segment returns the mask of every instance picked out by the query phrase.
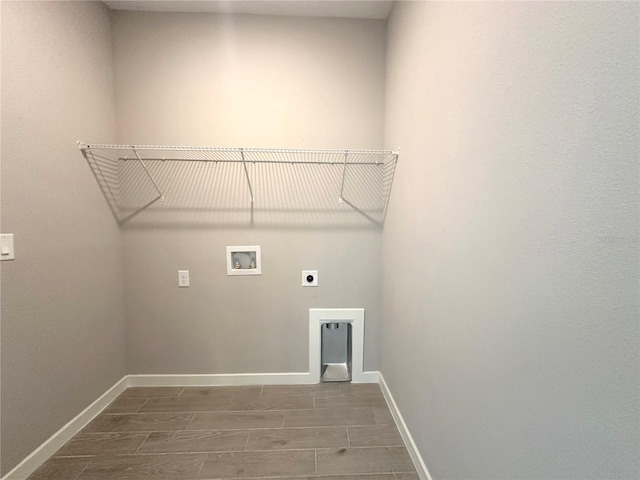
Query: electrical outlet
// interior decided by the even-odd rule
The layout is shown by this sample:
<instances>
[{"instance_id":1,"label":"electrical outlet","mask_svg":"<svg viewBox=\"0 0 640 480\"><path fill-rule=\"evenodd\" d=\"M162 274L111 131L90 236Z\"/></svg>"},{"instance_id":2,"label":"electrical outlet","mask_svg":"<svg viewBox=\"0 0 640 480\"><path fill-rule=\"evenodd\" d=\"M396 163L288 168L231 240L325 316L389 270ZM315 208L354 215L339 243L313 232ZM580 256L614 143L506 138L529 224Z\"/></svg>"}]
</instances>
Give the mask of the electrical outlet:
<instances>
[{"instance_id":1,"label":"electrical outlet","mask_svg":"<svg viewBox=\"0 0 640 480\"><path fill-rule=\"evenodd\" d=\"M179 270L178 273L178 286L181 287L189 287L190 285L189 270Z\"/></svg>"},{"instance_id":2,"label":"electrical outlet","mask_svg":"<svg viewBox=\"0 0 640 480\"><path fill-rule=\"evenodd\" d=\"M318 287L318 270L302 270L302 287Z\"/></svg>"}]
</instances>

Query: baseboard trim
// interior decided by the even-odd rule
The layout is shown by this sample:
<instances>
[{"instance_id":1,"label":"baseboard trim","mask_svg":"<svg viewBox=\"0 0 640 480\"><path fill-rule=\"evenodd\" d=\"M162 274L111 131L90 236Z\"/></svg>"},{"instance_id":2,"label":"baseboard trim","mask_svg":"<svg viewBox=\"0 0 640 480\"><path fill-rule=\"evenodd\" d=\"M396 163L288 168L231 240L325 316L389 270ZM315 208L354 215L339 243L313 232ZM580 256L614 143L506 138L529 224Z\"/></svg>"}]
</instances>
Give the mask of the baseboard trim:
<instances>
[{"instance_id":1,"label":"baseboard trim","mask_svg":"<svg viewBox=\"0 0 640 480\"><path fill-rule=\"evenodd\" d=\"M379 380L378 382L400 433L418 474L421 480L433 480L416 445L388 387L381 372L378 372Z\"/></svg>"},{"instance_id":2,"label":"baseboard trim","mask_svg":"<svg viewBox=\"0 0 640 480\"><path fill-rule=\"evenodd\" d=\"M60 448L91 421L119 395L129 386L128 377L126 376L121 379L102 395L80 413L61 428L16 466L5 475L1 480L24 480L35 471Z\"/></svg>"},{"instance_id":3,"label":"baseboard trim","mask_svg":"<svg viewBox=\"0 0 640 480\"><path fill-rule=\"evenodd\" d=\"M289 384L291 385L312 383L309 373L303 372L293 372L291 373L264 373L242 374L170 374L167 375L159 374L134 374L128 376L130 386L228 386Z\"/></svg>"},{"instance_id":4,"label":"baseboard trim","mask_svg":"<svg viewBox=\"0 0 640 480\"><path fill-rule=\"evenodd\" d=\"M252 385L294 385L318 383L313 381L312 375L308 372L292 372L288 373L259 373L237 374L171 374L167 375L157 374L136 374L128 375L128 386L229 386ZM370 371L361 373L353 383L378 383L379 371Z\"/></svg>"},{"instance_id":5,"label":"baseboard trim","mask_svg":"<svg viewBox=\"0 0 640 480\"><path fill-rule=\"evenodd\" d=\"M366 371L361 373L358 377L353 379L351 383L379 383L380 376L380 372L376 371Z\"/></svg>"}]
</instances>

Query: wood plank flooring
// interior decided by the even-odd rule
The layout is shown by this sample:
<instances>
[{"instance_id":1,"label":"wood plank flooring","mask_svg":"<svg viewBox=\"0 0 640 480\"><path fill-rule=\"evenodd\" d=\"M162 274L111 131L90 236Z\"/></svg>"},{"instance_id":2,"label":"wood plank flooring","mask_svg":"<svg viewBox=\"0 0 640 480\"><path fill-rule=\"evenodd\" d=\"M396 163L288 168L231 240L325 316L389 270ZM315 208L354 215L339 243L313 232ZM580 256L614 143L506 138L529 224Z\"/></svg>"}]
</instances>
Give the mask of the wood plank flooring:
<instances>
[{"instance_id":1,"label":"wood plank flooring","mask_svg":"<svg viewBox=\"0 0 640 480\"><path fill-rule=\"evenodd\" d=\"M97 417L35 472L27 480L131 480L138 479L177 480L249 479L326 480L419 480L417 475L377 384L324 383L316 385L216 387L136 387L127 389Z\"/></svg>"}]
</instances>

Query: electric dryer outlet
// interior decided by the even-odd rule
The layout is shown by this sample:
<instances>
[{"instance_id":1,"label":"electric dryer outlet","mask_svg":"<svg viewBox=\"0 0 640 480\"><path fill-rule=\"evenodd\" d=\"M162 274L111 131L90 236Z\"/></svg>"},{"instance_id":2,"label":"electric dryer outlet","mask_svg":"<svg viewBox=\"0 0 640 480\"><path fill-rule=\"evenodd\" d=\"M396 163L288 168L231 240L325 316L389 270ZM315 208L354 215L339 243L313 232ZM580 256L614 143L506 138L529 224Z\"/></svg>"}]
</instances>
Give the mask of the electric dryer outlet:
<instances>
[{"instance_id":1,"label":"electric dryer outlet","mask_svg":"<svg viewBox=\"0 0 640 480\"><path fill-rule=\"evenodd\" d=\"M302 270L302 287L318 287L318 270Z\"/></svg>"}]
</instances>

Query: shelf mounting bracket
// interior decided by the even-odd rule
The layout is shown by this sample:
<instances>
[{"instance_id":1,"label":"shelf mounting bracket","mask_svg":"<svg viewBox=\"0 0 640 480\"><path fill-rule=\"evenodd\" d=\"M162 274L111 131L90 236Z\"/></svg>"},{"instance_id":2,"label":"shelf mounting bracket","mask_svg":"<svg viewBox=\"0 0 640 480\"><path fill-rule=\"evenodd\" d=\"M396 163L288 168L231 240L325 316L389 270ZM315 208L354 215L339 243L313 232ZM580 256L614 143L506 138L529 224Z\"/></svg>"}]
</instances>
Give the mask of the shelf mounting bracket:
<instances>
[{"instance_id":1,"label":"shelf mounting bracket","mask_svg":"<svg viewBox=\"0 0 640 480\"><path fill-rule=\"evenodd\" d=\"M158 200L164 202L165 198L163 194L158 185L150 173L146 165L134 147L131 147L133 151L144 171L156 190L159 196L154 200L144 207L145 208L151 204Z\"/></svg>"},{"instance_id":2,"label":"shelf mounting bracket","mask_svg":"<svg viewBox=\"0 0 640 480\"><path fill-rule=\"evenodd\" d=\"M342 175L341 188L340 193L338 199L338 203L340 204L344 203L343 196L344 187L346 171L347 160L348 154L348 150L344 150L344 155L343 171Z\"/></svg>"},{"instance_id":3,"label":"shelf mounting bracket","mask_svg":"<svg viewBox=\"0 0 640 480\"><path fill-rule=\"evenodd\" d=\"M241 148L240 151L241 156L245 174L250 194L250 203L254 204L254 197L252 189L252 187L246 164L244 152L244 148Z\"/></svg>"}]
</instances>

